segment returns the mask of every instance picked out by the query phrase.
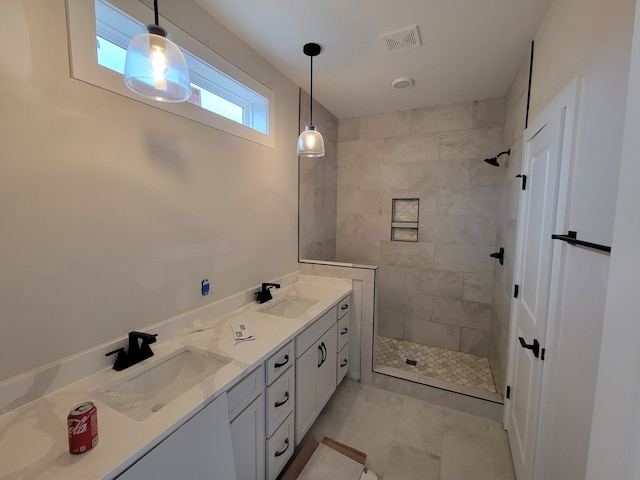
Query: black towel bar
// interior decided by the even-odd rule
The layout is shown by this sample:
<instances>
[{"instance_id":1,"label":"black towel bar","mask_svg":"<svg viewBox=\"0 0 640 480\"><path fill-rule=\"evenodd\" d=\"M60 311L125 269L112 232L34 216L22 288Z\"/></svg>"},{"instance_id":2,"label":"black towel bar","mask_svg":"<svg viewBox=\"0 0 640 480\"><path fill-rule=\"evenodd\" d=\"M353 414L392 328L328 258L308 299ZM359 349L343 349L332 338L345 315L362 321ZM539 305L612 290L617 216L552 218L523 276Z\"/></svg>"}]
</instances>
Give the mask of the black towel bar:
<instances>
[{"instance_id":1,"label":"black towel bar","mask_svg":"<svg viewBox=\"0 0 640 480\"><path fill-rule=\"evenodd\" d=\"M564 241L572 245L578 245L597 250L610 253L612 247L593 243L577 239L577 231L568 231L567 235L558 234L554 234L551 238L555 240L559 240Z\"/></svg>"}]
</instances>

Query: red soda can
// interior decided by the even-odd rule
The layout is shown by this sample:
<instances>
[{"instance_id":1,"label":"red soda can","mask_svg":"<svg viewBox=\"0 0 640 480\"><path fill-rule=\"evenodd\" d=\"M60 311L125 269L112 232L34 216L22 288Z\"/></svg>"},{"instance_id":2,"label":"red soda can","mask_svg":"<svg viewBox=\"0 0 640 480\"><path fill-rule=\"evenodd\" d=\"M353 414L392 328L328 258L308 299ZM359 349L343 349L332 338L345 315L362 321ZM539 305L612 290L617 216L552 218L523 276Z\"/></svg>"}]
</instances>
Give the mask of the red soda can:
<instances>
[{"instance_id":1,"label":"red soda can","mask_svg":"<svg viewBox=\"0 0 640 480\"><path fill-rule=\"evenodd\" d=\"M69 450L71 454L78 454L86 452L95 446L98 442L97 409L93 402L88 401L78 404L71 409L67 419L68 425Z\"/></svg>"}]
</instances>

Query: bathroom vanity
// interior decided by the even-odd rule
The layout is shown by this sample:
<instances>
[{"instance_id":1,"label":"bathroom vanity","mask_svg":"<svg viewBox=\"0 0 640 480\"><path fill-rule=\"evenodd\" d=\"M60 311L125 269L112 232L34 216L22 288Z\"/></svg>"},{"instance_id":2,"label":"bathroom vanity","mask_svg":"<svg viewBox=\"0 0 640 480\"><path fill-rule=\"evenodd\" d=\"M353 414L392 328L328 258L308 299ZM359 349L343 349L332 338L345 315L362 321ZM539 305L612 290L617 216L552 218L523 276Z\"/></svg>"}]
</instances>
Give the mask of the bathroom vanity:
<instances>
[{"instance_id":1,"label":"bathroom vanity","mask_svg":"<svg viewBox=\"0 0 640 480\"><path fill-rule=\"evenodd\" d=\"M186 470L192 478L210 478L224 480L275 479L291 457L295 449L347 371L349 321L351 309L351 280L299 275L299 281L274 292L272 300L263 305L251 303L214 318L201 317L203 330L185 329L169 340L157 342L153 357L123 371L103 370L0 416L0 478L23 479L119 479L126 480L179 478ZM98 408L99 444L83 455L70 455L67 450L66 413L73 404L90 399ZM239 322L251 326L255 340L235 342L231 327Z\"/></svg>"}]
</instances>

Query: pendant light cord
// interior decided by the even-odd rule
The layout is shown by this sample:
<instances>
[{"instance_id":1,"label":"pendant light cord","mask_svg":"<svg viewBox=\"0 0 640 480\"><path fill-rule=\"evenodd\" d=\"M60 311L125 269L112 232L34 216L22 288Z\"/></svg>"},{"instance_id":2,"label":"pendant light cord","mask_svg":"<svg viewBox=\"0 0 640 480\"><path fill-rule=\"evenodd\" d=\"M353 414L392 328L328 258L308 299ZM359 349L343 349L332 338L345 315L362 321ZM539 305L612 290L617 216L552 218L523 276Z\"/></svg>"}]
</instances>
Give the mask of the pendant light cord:
<instances>
[{"instance_id":1,"label":"pendant light cord","mask_svg":"<svg viewBox=\"0 0 640 480\"><path fill-rule=\"evenodd\" d=\"M310 85L310 125L313 125L312 117L312 113L313 91L313 56L310 56L311 65L310 74L311 72Z\"/></svg>"},{"instance_id":2,"label":"pendant light cord","mask_svg":"<svg viewBox=\"0 0 640 480\"><path fill-rule=\"evenodd\" d=\"M154 0L154 9L155 21L155 25L159 25L159 21L158 4L158 0Z\"/></svg>"}]
</instances>

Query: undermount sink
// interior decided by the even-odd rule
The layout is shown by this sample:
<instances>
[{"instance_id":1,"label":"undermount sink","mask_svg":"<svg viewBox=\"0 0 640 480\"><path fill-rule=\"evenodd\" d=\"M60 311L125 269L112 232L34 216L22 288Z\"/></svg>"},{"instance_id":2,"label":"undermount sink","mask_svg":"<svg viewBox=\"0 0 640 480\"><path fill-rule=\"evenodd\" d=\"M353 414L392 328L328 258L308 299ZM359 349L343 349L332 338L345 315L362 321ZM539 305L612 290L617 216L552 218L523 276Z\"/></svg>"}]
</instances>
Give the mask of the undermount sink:
<instances>
[{"instance_id":1,"label":"undermount sink","mask_svg":"<svg viewBox=\"0 0 640 480\"><path fill-rule=\"evenodd\" d=\"M170 354L134 371L122 378L100 387L95 390L101 400L111 407L137 421L143 420L159 410L175 398L231 362L231 358L190 347L183 347Z\"/></svg>"},{"instance_id":2,"label":"undermount sink","mask_svg":"<svg viewBox=\"0 0 640 480\"><path fill-rule=\"evenodd\" d=\"M318 300L311 299L300 297L284 297L280 299L274 299L273 302L266 306L258 309L258 312L288 318L296 318L318 302Z\"/></svg>"}]
</instances>

